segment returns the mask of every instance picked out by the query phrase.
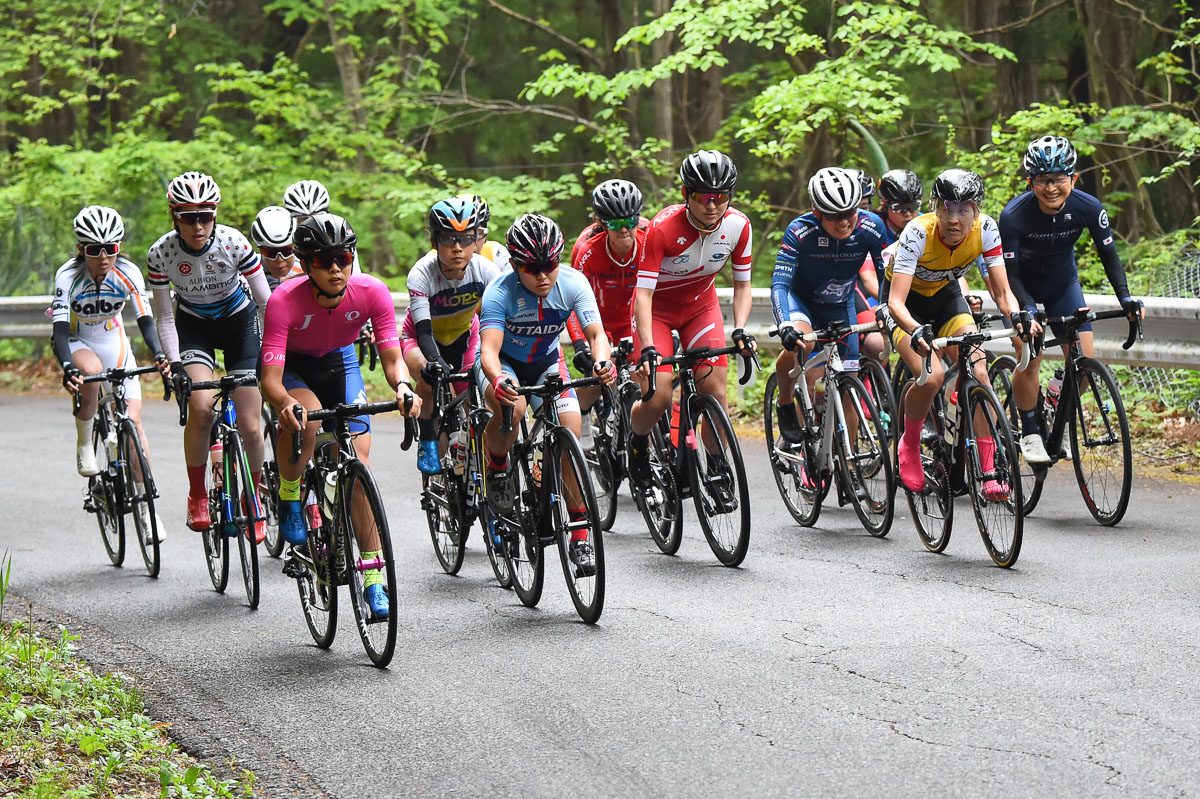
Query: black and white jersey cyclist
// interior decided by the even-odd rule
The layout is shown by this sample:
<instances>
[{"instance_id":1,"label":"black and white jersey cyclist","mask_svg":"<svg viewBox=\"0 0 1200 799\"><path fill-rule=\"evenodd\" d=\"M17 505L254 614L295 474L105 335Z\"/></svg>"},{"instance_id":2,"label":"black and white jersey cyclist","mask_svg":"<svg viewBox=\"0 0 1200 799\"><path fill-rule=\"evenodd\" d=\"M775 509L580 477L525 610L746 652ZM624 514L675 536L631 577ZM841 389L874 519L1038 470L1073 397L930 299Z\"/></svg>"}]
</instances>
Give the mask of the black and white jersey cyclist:
<instances>
[{"instance_id":1,"label":"black and white jersey cyclist","mask_svg":"<svg viewBox=\"0 0 1200 799\"><path fill-rule=\"evenodd\" d=\"M270 291L260 259L240 231L215 221L221 194L217 183L208 175L192 171L178 176L169 183L166 194L174 227L150 247L147 267L161 344L177 371L185 371L190 381L212 381L216 367L216 350L222 351L227 373L255 373L261 344L258 310L265 307ZM187 525L197 531L207 530L210 520L204 479L214 414L211 390L191 393L188 422L183 435L189 486ZM243 386L232 393L241 432L256 487L262 474L263 440L260 429L261 399L257 387Z\"/></svg>"},{"instance_id":2,"label":"black and white jersey cyclist","mask_svg":"<svg viewBox=\"0 0 1200 799\"><path fill-rule=\"evenodd\" d=\"M263 266L266 271L268 284L273 291L283 280L304 275L299 260L294 253L293 236L297 222L288 210L281 206L268 206L259 211L251 227L251 239L259 251Z\"/></svg>"},{"instance_id":3,"label":"black and white jersey cyclist","mask_svg":"<svg viewBox=\"0 0 1200 799\"><path fill-rule=\"evenodd\" d=\"M99 393L99 384L83 384L82 379L113 367L133 368L137 366L120 314L128 303L136 312L138 328L163 374L170 377L170 367L159 340L139 268L119 253L125 230L121 216L112 208L95 205L82 208L73 222L77 253L57 270L51 311L53 325L52 348L64 372L63 386L71 395L79 394L80 406L76 417L77 439L76 463L78 472L86 477L100 473L91 440ZM141 421L141 388L139 379L132 377L125 381L126 412L134 420L148 459L149 445ZM161 541L165 528L161 522L157 526Z\"/></svg>"}]
</instances>

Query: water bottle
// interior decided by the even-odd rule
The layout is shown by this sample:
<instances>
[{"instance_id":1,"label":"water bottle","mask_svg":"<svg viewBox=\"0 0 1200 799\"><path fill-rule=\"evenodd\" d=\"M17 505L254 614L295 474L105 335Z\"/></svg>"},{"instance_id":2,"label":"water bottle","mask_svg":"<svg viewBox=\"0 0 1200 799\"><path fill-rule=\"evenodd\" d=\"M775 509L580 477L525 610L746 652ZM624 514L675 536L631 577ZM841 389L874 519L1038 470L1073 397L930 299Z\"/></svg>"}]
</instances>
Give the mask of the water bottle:
<instances>
[{"instance_id":1,"label":"water bottle","mask_svg":"<svg viewBox=\"0 0 1200 799\"><path fill-rule=\"evenodd\" d=\"M331 471L325 475L324 484L322 508L327 518L333 518L333 511L336 494L338 477L337 472Z\"/></svg>"},{"instance_id":2,"label":"water bottle","mask_svg":"<svg viewBox=\"0 0 1200 799\"><path fill-rule=\"evenodd\" d=\"M591 421L590 414L583 414L581 422L581 427L580 442L582 449L586 452L591 450L594 445L594 435Z\"/></svg>"},{"instance_id":3,"label":"water bottle","mask_svg":"<svg viewBox=\"0 0 1200 799\"><path fill-rule=\"evenodd\" d=\"M1055 409L1059 400L1062 386L1063 385L1064 369L1060 366L1054 372L1048 383L1045 398L1045 405L1051 411Z\"/></svg>"},{"instance_id":4,"label":"water bottle","mask_svg":"<svg viewBox=\"0 0 1200 799\"><path fill-rule=\"evenodd\" d=\"M454 431L450 438L450 450L454 473L460 476L464 471L467 451L466 444L466 434L460 429Z\"/></svg>"},{"instance_id":5,"label":"water bottle","mask_svg":"<svg viewBox=\"0 0 1200 799\"><path fill-rule=\"evenodd\" d=\"M823 414L825 403L825 382L823 374L815 382L813 388L813 408L817 415Z\"/></svg>"},{"instance_id":6,"label":"water bottle","mask_svg":"<svg viewBox=\"0 0 1200 799\"><path fill-rule=\"evenodd\" d=\"M115 430L110 430L105 439L105 443L109 464L115 464L118 462L119 454L117 436Z\"/></svg>"},{"instance_id":7,"label":"water bottle","mask_svg":"<svg viewBox=\"0 0 1200 799\"><path fill-rule=\"evenodd\" d=\"M305 513L311 530L316 530L320 528L322 524L321 513L317 503L317 498L314 491L310 490L306 493L305 502Z\"/></svg>"},{"instance_id":8,"label":"water bottle","mask_svg":"<svg viewBox=\"0 0 1200 799\"><path fill-rule=\"evenodd\" d=\"M541 482L543 449L540 445L534 448L531 474L532 472L532 480L535 486L540 486Z\"/></svg>"},{"instance_id":9,"label":"water bottle","mask_svg":"<svg viewBox=\"0 0 1200 799\"><path fill-rule=\"evenodd\" d=\"M944 439L948 445L953 445L956 437L959 407L958 409L958 396L957 391L953 391L949 396L944 406Z\"/></svg>"}]
</instances>

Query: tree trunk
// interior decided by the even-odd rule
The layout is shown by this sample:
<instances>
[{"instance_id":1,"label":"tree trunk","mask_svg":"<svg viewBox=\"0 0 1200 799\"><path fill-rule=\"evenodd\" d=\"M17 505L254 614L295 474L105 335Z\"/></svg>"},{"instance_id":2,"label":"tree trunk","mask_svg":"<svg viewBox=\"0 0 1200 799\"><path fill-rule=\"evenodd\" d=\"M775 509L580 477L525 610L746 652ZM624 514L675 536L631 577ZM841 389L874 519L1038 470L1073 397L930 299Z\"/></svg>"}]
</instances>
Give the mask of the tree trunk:
<instances>
[{"instance_id":1,"label":"tree trunk","mask_svg":"<svg viewBox=\"0 0 1200 799\"><path fill-rule=\"evenodd\" d=\"M666 141L668 151L674 150L674 119L673 108L674 104L673 79L667 78L657 82L653 87L652 98L654 109L653 136ZM668 34L651 43L651 61L657 63L669 56L672 37ZM669 11L671 4L670 0L652 0L652 7L655 18Z\"/></svg>"},{"instance_id":2,"label":"tree trunk","mask_svg":"<svg viewBox=\"0 0 1200 799\"><path fill-rule=\"evenodd\" d=\"M367 112L364 104L356 55L351 45L347 43L338 30L338 23L334 11L335 0L323 0L327 24L346 103L359 130L364 131L367 126ZM367 172L374 171L371 161L365 152L359 151L356 157L356 162L360 171Z\"/></svg>"}]
</instances>

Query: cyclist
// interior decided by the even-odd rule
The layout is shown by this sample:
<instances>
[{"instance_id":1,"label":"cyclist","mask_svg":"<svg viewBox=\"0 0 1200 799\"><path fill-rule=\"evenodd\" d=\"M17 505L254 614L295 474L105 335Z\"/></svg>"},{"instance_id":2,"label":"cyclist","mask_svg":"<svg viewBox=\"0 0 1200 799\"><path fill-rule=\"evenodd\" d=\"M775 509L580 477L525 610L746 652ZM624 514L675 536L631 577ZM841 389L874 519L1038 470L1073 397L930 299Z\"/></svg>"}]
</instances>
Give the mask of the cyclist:
<instances>
[{"instance_id":1,"label":"cyclist","mask_svg":"<svg viewBox=\"0 0 1200 799\"><path fill-rule=\"evenodd\" d=\"M525 413L526 399L512 391L512 385L539 385L553 372L567 379L567 369L558 340L570 314L576 313L596 360L592 372L608 385L616 378L609 362L610 350L593 293L586 278L573 268L559 264L565 244L560 228L544 215L524 214L507 230L506 241L513 269L490 283L484 291L480 316L480 349L476 369L477 380L493 413L486 428L488 499L500 513L508 512L516 501L508 474L508 454L516 439L516 429L507 435L500 434L503 406L512 406L515 419ZM594 553L585 528L574 530L569 555L577 570L588 576L595 574ZM578 437L581 430L580 410L574 390L565 391L555 399L560 423ZM571 520L578 521L586 516L579 489L572 477L565 486ZM535 411L541 401L533 399Z\"/></svg>"},{"instance_id":2,"label":"cyclist","mask_svg":"<svg viewBox=\"0 0 1200 799\"><path fill-rule=\"evenodd\" d=\"M572 250L571 266L586 275L596 298L603 326L610 343L632 336L632 306L637 279L638 262L644 250L648 220L641 216L643 197L641 191L631 181L615 179L602 182L592 192L592 206L595 222L582 231ZM576 353L576 365L584 374L590 371L590 355L582 328L573 316L568 323L568 332ZM585 412L591 408L602 391L597 387L586 387L578 391L581 409Z\"/></svg>"},{"instance_id":3,"label":"cyclist","mask_svg":"<svg viewBox=\"0 0 1200 799\"><path fill-rule=\"evenodd\" d=\"M254 373L261 343L257 309L264 308L270 291L259 257L244 236L234 228L214 222L222 193L212 177L190 170L169 181L166 194L174 228L150 246L147 268L159 335L174 372L192 381L212 381L216 367L215 352L221 349L228 374ZM187 526L195 531L206 531L210 523L205 477L214 418L212 390L192 392L184 435L185 462L188 476ZM256 491L261 478L264 438L260 429L261 399L257 386L242 386L232 395ZM256 538L261 541L266 529L262 523L256 525ZM178 313L170 298L173 287Z\"/></svg>"},{"instance_id":4,"label":"cyclist","mask_svg":"<svg viewBox=\"0 0 1200 799\"><path fill-rule=\"evenodd\" d=\"M403 411L412 416L420 412L421 402L412 389L411 378L401 356L393 302L385 283L372 276L350 272L357 240L352 227L340 216L319 212L298 224L292 241L307 278L286 281L272 296L266 310L262 365L262 388L280 418L277 458L280 475L279 504L280 532L291 546L282 570L290 577L303 576L302 566L291 549L306 542L299 489L301 475L314 450L319 422L306 423L307 411L340 404L366 402L366 393L353 344L365 319L373 320L383 372ZM380 570L364 571L364 596L376 618L388 616L390 603ZM369 465L371 418L362 416L352 422L356 456ZM380 557L377 541L365 540L371 533L365 524L354 526L364 558ZM292 434L303 429L301 454L292 462ZM292 410L297 403L306 410L298 420Z\"/></svg>"},{"instance_id":5,"label":"cyclist","mask_svg":"<svg viewBox=\"0 0 1200 799\"><path fill-rule=\"evenodd\" d=\"M1106 212L1097 198L1077 188L1077 151L1066 137L1047 135L1030 142L1022 162L1028 178L1027 190L1009 202L1000 215L999 228L1012 288L1022 308L1034 314L1041 303L1049 316L1067 316L1085 304L1073 248L1084 230L1088 229L1109 281L1124 310L1131 316L1143 314L1140 302L1131 296ZM1012 375L1013 390L1021 420L1021 452L1029 464L1049 464L1035 409L1039 390L1038 359L1031 358L1029 369ZM1094 349L1091 324L1078 328L1082 354L1092 357Z\"/></svg>"},{"instance_id":6,"label":"cyclist","mask_svg":"<svg viewBox=\"0 0 1200 799\"><path fill-rule=\"evenodd\" d=\"M976 173L961 169L949 169L938 175L929 194L932 211L910 221L902 232L892 261L887 266L884 292L887 302L886 318L895 348L912 374L921 373L924 354L930 351L930 342L920 335L923 324L930 324L938 338L977 330L958 282L982 254L990 274L989 286L1000 310L1013 319L1014 328L1023 328L1016 299L1008 287L997 226L993 219L979 210L984 194L984 183ZM924 386L913 385L906 398L904 432L897 446L900 475L907 489L916 493L924 489L924 473L920 456L920 433L926 416L943 381L945 371L939 358L932 359L932 374ZM976 440L983 471L993 472L996 443L991 437ZM993 479L985 482L982 493L988 500L1001 500L1009 496L1009 485ZM990 384L982 351L971 363L977 377L984 386ZM987 421L981 418L977 423L982 430Z\"/></svg>"},{"instance_id":7,"label":"cyclist","mask_svg":"<svg viewBox=\"0 0 1200 799\"><path fill-rule=\"evenodd\" d=\"M400 344L409 372L416 376L416 391L423 401L419 422L418 468L422 473L433 474L442 470L433 415L440 409L434 408L432 388L435 376L448 374L470 368L475 363L479 340L479 321L477 313L485 286L500 274L499 266L474 252L479 233L477 207L470 201L456 197L436 202L427 214L428 234L435 249L417 261L409 272L407 281L410 303L402 323Z\"/></svg>"},{"instance_id":8,"label":"cyclist","mask_svg":"<svg viewBox=\"0 0 1200 799\"><path fill-rule=\"evenodd\" d=\"M260 210L251 226L251 239L258 248L266 271L269 286L273 291L283 280L304 275L298 260L295 256L292 244L292 236L296 226L296 219L282 206L269 206Z\"/></svg>"},{"instance_id":9,"label":"cyclist","mask_svg":"<svg viewBox=\"0 0 1200 799\"><path fill-rule=\"evenodd\" d=\"M474 253L479 255L494 263L502 271L508 267L510 258L508 251L501 243L487 239L491 215L489 206L481 196L468 193L461 193L456 198L470 202L475 206L478 226L478 235L474 248Z\"/></svg>"},{"instance_id":10,"label":"cyclist","mask_svg":"<svg viewBox=\"0 0 1200 799\"><path fill-rule=\"evenodd\" d=\"M858 205L859 210L870 212L871 198L875 193L875 182L872 176L863 170L855 168L849 168L845 170L860 183L861 191L861 196Z\"/></svg>"},{"instance_id":11,"label":"cyclist","mask_svg":"<svg viewBox=\"0 0 1200 799\"><path fill-rule=\"evenodd\" d=\"M170 377L171 368L160 344L139 268L119 253L125 231L122 218L115 209L94 205L83 208L72 221L78 253L56 271L52 306L52 349L64 372L63 386L70 394L79 396L80 404L75 421L77 433L76 466L80 475L92 476L101 472L92 446L92 432L99 395L99 384L83 384L82 379L110 368L137 368L120 313L128 301L134 306L141 335L164 377ZM134 420L147 460L150 456L148 440L141 421L141 384L137 377L129 377L124 384L128 416ZM158 520L159 541L165 540L165 526ZM148 518L143 520L143 529L151 529ZM145 503L138 505L140 512L148 513Z\"/></svg>"},{"instance_id":12,"label":"cyclist","mask_svg":"<svg viewBox=\"0 0 1200 799\"><path fill-rule=\"evenodd\" d=\"M793 400L794 380L789 373L796 364L796 350L800 346L806 359L816 344L799 342L802 335L837 322L855 324L857 313L855 305L856 276L864 257L882 265L883 231L878 216L860 211L861 186L853 170L831 167L818 170L809 180L807 188L813 211L794 219L786 229L771 281L772 310L784 348L775 365L779 387L777 411L780 433L788 441L799 442L803 439ZM851 335L839 342L839 353L847 372L858 372L859 336ZM810 370L808 391L817 377L816 370Z\"/></svg>"},{"instance_id":13,"label":"cyclist","mask_svg":"<svg viewBox=\"0 0 1200 799\"><path fill-rule=\"evenodd\" d=\"M884 173L879 182L878 193L880 202L878 213L885 224L884 230L886 243L890 244L897 240L904 226L919 213L923 192L923 183L914 171L903 169L894 169Z\"/></svg>"},{"instance_id":14,"label":"cyclist","mask_svg":"<svg viewBox=\"0 0 1200 799\"><path fill-rule=\"evenodd\" d=\"M668 407L672 397L671 368L659 364L658 343L669 347L675 330L685 350L702 346L723 347L725 343L723 322L714 280L727 262L732 264L734 291L732 340L745 353L758 346L744 330L751 308L751 276L752 228L747 216L729 206L738 173L731 159L717 150L701 150L686 157L679 170L683 203L664 208L650 221L634 299L635 346L640 349L638 372L648 380L655 369L656 391L651 401L638 400L632 409L632 431L629 443L632 478L637 487L645 486L649 478L648 434ZM708 362L712 368L697 381L698 390L716 398L727 411L726 390L727 358L722 355Z\"/></svg>"},{"instance_id":15,"label":"cyclist","mask_svg":"<svg viewBox=\"0 0 1200 799\"><path fill-rule=\"evenodd\" d=\"M315 180L302 180L288 186L283 195L283 206L299 223L316 214L328 212L330 204L330 196L323 184Z\"/></svg>"}]
</instances>

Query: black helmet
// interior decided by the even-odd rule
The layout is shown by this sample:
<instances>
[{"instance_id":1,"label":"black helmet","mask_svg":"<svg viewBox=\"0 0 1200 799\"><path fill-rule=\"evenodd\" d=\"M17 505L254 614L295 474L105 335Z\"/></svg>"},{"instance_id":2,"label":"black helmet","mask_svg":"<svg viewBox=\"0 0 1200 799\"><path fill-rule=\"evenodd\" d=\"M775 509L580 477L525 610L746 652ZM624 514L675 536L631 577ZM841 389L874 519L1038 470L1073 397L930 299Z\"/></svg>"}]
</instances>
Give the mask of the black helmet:
<instances>
[{"instance_id":1,"label":"black helmet","mask_svg":"<svg viewBox=\"0 0 1200 799\"><path fill-rule=\"evenodd\" d=\"M893 169L883 174L878 185L878 190L880 198L883 203L919 203L923 198L923 185L918 175L911 170L899 169Z\"/></svg>"},{"instance_id":2,"label":"black helmet","mask_svg":"<svg viewBox=\"0 0 1200 799\"><path fill-rule=\"evenodd\" d=\"M600 220L622 219L639 215L643 206L643 197L636 185L627 180L613 179L599 184L594 190L592 196L592 209Z\"/></svg>"},{"instance_id":3,"label":"black helmet","mask_svg":"<svg viewBox=\"0 0 1200 799\"><path fill-rule=\"evenodd\" d=\"M300 257L306 258L319 253L336 253L351 250L356 246L357 239L353 229L343 217L326 212L316 214L297 224L292 240L294 248Z\"/></svg>"},{"instance_id":4,"label":"black helmet","mask_svg":"<svg viewBox=\"0 0 1200 799\"><path fill-rule=\"evenodd\" d=\"M436 237L439 232L459 233L476 228L478 224L477 209L473 202L456 197L438 201L432 206L427 216L427 225L429 233Z\"/></svg>"},{"instance_id":5,"label":"black helmet","mask_svg":"<svg viewBox=\"0 0 1200 799\"><path fill-rule=\"evenodd\" d=\"M875 191L874 179L867 173L863 170L855 168L845 170L853 176L857 177L861 187L861 198L868 198L874 195Z\"/></svg>"},{"instance_id":6,"label":"black helmet","mask_svg":"<svg viewBox=\"0 0 1200 799\"><path fill-rule=\"evenodd\" d=\"M547 217L536 214L524 214L516 220L508 230L506 236L506 242L512 261L518 265L558 264L565 248L564 237L558 225Z\"/></svg>"},{"instance_id":7,"label":"black helmet","mask_svg":"<svg viewBox=\"0 0 1200 799\"><path fill-rule=\"evenodd\" d=\"M1029 177L1046 174L1060 173L1071 175L1075 173L1075 167L1078 157L1075 149L1067 138L1060 136L1046 135L1030 142L1023 160L1023 167Z\"/></svg>"},{"instance_id":8,"label":"black helmet","mask_svg":"<svg viewBox=\"0 0 1200 799\"><path fill-rule=\"evenodd\" d=\"M484 199L479 195L468 193L460 193L455 197L471 202L475 207L478 227L486 228L490 221L490 208Z\"/></svg>"},{"instance_id":9,"label":"black helmet","mask_svg":"<svg viewBox=\"0 0 1200 799\"><path fill-rule=\"evenodd\" d=\"M683 162L679 170L679 178L683 186L690 192L732 192L737 180L737 170L732 161L727 155L715 150L700 150L688 156Z\"/></svg>"},{"instance_id":10,"label":"black helmet","mask_svg":"<svg viewBox=\"0 0 1200 799\"><path fill-rule=\"evenodd\" d=\"M931 203L939 201L956 202L974 202L977 206L982 202L984 195L984 184L982 178L974 172L956 168L943 171L935 180L930 195Z\"/></svg>"}]
</instances>

